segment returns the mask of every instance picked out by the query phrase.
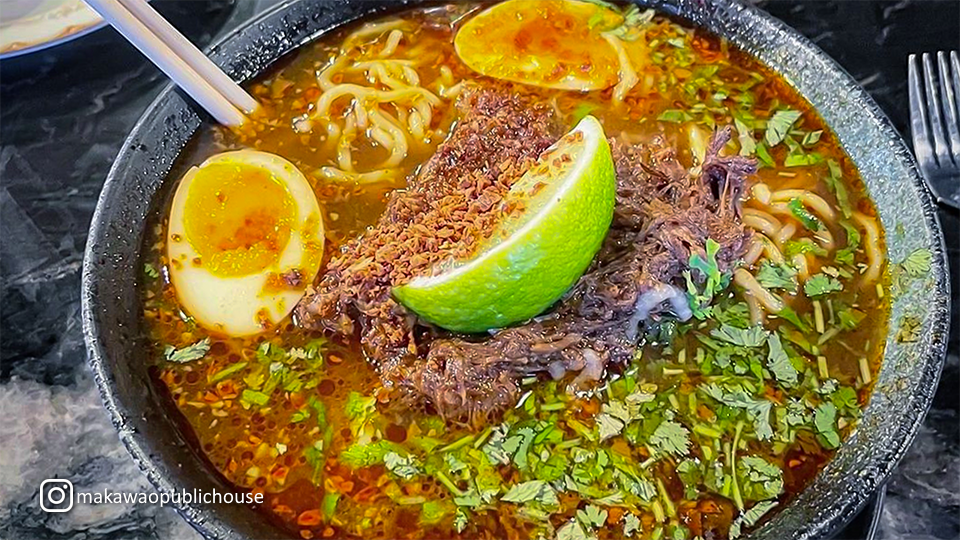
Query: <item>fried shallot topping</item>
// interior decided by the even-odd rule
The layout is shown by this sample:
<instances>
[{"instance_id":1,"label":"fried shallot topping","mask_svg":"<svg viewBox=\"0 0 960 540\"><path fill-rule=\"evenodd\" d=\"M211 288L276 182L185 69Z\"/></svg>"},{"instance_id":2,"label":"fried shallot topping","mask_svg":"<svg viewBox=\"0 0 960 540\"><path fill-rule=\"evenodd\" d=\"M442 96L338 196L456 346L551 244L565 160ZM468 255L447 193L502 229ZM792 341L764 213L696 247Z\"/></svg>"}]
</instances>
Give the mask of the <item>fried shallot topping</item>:
<instances>
[{"instance_id":1,"label":"fried shallot topping","mask_svg":"<svg viewBox=\"0 0 960 540\"><path fill-rule=\"evenodd\" d=\"M708 238L719 245L715 261L722 272L731 271L746 251L750 233L740 221L740 200L747 178L756 171L753 160L719 154L732 135L728 127L712 136L703 164L694 173L681 165L673 149L660 139L645 147L610 140L618 178L614 220L603 247L589 270L552 311L527 324L482 336L456 336L422 324L389 296L391 288L431 271L438 263L470 255L502 216L501 203L510 187L560 135L549 109L501 87L471 89L460 101L461 122L405 190L393 193L387 209L375 227L349 244L329 264L318 283L297 308L299 324L346 335L359 334L367 356L376 364L385 386L396 390L413 404L427 405L445 416L479 421L516 403L521 377L546 374L556 379L575 372L574 386L600 380L609 363L626 364L635 350L643 325L667 316L686 321L692 314L683 283L693 255L705 256Z\"/></svg>"}]
</instances>

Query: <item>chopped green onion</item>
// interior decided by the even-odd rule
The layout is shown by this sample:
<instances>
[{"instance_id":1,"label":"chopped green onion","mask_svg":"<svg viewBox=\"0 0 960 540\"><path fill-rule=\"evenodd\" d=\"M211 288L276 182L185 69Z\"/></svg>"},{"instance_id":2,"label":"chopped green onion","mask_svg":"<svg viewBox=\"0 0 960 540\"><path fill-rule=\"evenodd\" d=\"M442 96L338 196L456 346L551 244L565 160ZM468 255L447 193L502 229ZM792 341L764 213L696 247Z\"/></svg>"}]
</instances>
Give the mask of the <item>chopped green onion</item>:
<instances>
[{"instance_id":1,"label":"chopped green onion","mask_svg":"<svg viewBox=\"0 0 960 540\"><path fill-rule=\"evenodd\" d=\"M336 507L341 495L338 493L333 493L327 492L324 496L321 503L322 512L325 518L329 520L335 515Z\"/></svg>"},{"instance_id":2,"label":"chopped green onion","mask_svg":"<svg viewBox=\"0 0 960 540\"><path fill-rule=\"evenodd\" d=\"M824 333L822 335L818 340L817 344L821 346L841 332L839 327L831 327Z\"/></svg>"},{"instance_id":3,"label":"chopped green onion","mask_svg":"<svg viewBox=\"0 0 960 540\"><path fill-rule=\"evenodd\" d=\"M864 385L870 384L872 380L872 376L870 370L869 364L866 357L861 357L859 360L859 365L861 377L863 381Z\"/></svg>"},{"instance_id":4,"label":"chopped green onion","mask_svg":"<svg viewBox=\"0 0 960 540\"><path fill-rule=\"evenodd\" d=\"M702 424L696 424L693 429L693 431L699 434L715 439L721 438L723 434L719 431L715 429Z\"/></svg>"},{"instance_id":5,"label":"chopped green onion","mask_svg":"<svg viewBox=\"0 0 960 540\"><path fill-rule=\"evenodd\" d=\"M744 502L739 487L736 471L736 454L743 426L743 422L739 421L736 426L735 435L732 447L729 453L732 482L733 498L737 507L741 512L745 507Z\"/></svg>"},{"instance_id":6,"label":"chopped green onion","mask_svg":"<svg viewBox=\"0 0 960 540\"><path fill-rule=\"evenodd\" d=\"M220 381L228 377L233 374L242 370L249 363L245 362L239 362L233 364L218 371L210 378L210 383L215 383Z\"/></svg>"},{"instance_id":7,"label":"chopped green onion","mask_svg":"<svg viewBox=\"0 0 960 540\"><path fill-rule=\"evenodd\" d=\"M668 402L669 400L671 406L674 410L679 411L680 407L679 401L676 396L676 395L672 393L668 395Z\"/></svg>"},{"instance_id":8,"label":"chopped green onion","mask_svg":"<svg viewBox=\"0 0 960 540\"><path fill-rule=\"evenodd\" d=\"M676 517L676 509L663 483L662 479L658 477L656 480L658 489L661 499L664 504L666 513L670 518Z\"/></svg>"},{"instance_id":9,"label":"chopped green onion","mask_svg":"<svg viewBox=\"0 0 960 540\"><path fill-rule=\"evenodd\" d=\"M475 438L475 435L466 435L458 440L439 449L438 452L445 452L455 450L463 447L473 442Z\"/></svg>"},{"instance_id":10,"label":"chopped green onion","mask_svg":"<svg viewBox=\"0 0 960 540\"><path fill-rule=\"evenodd\" d=\"M563 441L559 443L555 447L555 449L560 450L575 447L581 444L582 439L578 437L573 439Z\"/></svg>"},{"instance_id":11,"label":"chopped green onion","mask_svg":"<svg viewBox=\"0 0 960 540\"><path fill-rule=\"evenodd\" d=\"M491 425L486 428L477 438L473 444L475 449L479 449L486 441L488 437L492 434L493 430L493 426Z\"/></svg>"},{"instance_id":12,"label":"chopped green onion","mask_svg":"<svg viewBox=\"0 0 960 540\"><path fill-rule=\"evenodd\" d=\"M656 522L664 522L666 519L663 508L659 500L655 500L652 505L652 509L654 516Z\"/></svg>"},{"instance_id":13,"label":"chopped green onion","mask_svg":"<svg viewBox=\"0 0 960 540\"><path fill-rule=\"evenodd\" d=\"M821 378L825 380L829 378L829 372L826 357L822 356L818 356L817 359L819 374Z\"/></svg>"},{"instance_id":14,"label":"chopped green onion","mask_svg":"<svg viewBox=\"0 0 960 540\"><path fill-rule=\"evenodd\" d=\"M437 470L435 474L438 480L446 487L456 496L461 497L465 495L465 493L457 487L454 483L443 471Z\"/></svg>"},{"instance_id":15,"label":"chopped green onion","mask_svg":"<svg viewBox=\"0 0 960 540\"><path fill-rule=\"evenodd\" d=\"M821 304L819 300L816 300L812 303L814 310L815 327L818 333L822 334L825 330L824 318Z\"/></svg>"}]
</instances>

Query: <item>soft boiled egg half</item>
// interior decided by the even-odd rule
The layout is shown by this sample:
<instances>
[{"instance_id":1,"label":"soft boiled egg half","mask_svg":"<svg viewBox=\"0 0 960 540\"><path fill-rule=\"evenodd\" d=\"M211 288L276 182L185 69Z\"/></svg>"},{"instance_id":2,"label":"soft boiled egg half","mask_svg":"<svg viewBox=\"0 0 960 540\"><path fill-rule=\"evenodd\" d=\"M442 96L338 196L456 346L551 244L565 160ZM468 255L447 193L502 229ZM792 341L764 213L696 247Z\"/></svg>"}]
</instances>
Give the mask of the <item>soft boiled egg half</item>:
<instances>
[{"instance_id":1,"label":"soft boiled egg half","mask_svg":"<svg viewBox=\"0 0 960 540\"><path fill-rule=\"evenodd\" d=\"M200 325L209 330L231 336L248 336L268 330L289 315L317 274L323 255L324 231L320 208L313 190L302 173L290 162L273 154L251 150L239 150L216 155L185 173L173 199L167 234L167 254L171 280L182 308Z\"/></svg>"}]
</instances>

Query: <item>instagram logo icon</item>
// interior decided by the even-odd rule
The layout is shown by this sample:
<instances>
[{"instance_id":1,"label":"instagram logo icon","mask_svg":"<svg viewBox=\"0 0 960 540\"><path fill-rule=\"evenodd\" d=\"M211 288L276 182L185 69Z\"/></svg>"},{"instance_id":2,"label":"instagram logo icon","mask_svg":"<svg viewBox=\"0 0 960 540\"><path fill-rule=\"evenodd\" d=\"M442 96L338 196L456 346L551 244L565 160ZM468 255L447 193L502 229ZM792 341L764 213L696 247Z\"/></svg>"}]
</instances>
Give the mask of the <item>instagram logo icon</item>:
<instances>
[{"instance_id":1,"label":"instagram logo icon","mask_svg":"<svg viewBox=\"0 0 960 540\"><path fill-rule=\"evenodd\" d=\"M74 488L71 480L61 479L47 479L42 482L40 488L40 505L42 510L49 513L57 513L70 511L74 504Z\"/></svg>"}]
</instances>

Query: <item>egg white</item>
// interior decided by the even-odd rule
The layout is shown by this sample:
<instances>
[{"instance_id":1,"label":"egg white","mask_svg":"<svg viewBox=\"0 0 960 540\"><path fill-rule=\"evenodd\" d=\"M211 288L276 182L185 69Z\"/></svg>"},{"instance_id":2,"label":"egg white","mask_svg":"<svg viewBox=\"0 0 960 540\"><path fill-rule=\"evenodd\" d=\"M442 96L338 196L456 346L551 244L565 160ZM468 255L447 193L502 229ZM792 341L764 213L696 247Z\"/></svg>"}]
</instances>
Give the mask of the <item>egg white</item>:
<instances>
[{"instance_id":1,"label":"egg white","mask_svg":"<svg viewBox=\"0 0 960 540\"><path fill-rule=\"evenodd\" d=\"M320 256L312 257L312 264L304 264L307 257L305 241L316 240L322 255L324 231L321 211L314 192L302 173L290 162L273 154L252 150L240 150L215 155L199 166L191 168L181 180L172 203L166 241L170 277L181 306L200 326L215 332L238 337L262 333L286 318L304 294L306 285L311 283L319 270ZM184 222L187 201L194 178L201 169L212 164L239 164L265 169L286 187L295 204L296 217L287 242L276 261L266 268L244 276L228 277L215 275L201 265L190 264L199 255L188 238ZM282 274L294 269L301 271L304 288L264 291L270 274Z\"/></svg>"}]
</instances>

